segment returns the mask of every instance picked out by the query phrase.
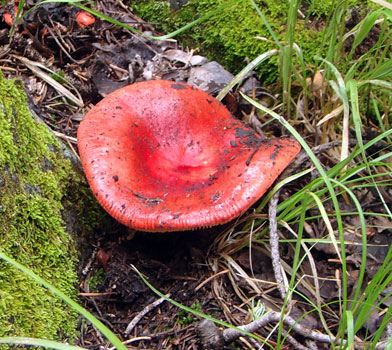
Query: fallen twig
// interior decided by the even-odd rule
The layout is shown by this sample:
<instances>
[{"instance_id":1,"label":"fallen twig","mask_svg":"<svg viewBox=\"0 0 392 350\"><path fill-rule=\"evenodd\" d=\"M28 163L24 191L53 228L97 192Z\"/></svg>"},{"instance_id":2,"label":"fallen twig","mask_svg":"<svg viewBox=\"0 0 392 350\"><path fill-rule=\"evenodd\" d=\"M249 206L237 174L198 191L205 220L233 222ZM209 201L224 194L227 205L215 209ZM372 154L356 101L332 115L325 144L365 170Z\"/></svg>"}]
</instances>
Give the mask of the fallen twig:
<instances>
[{"instance_id":1,"label":"fallen twig","mask_svg":"<svg viewBox=\"0 0 392 350\"><path fill-rule=\"evenodd\" d=\"M124 333L126 335L128 335L139 322L144 316L158 306L167 299L164 298L160 298L148 305L139 313L136 315L128 325ZM170 297L170 294L166 294L165 297Z\"/></svg>"},{"instance_id":2,"label":"fallen twig","mask_svg":"<svg viewBox=\"0 0 392 350\"><path fill-rule=\"evenodd\" d=\"M332 343L336 342L336 338L332 336L327 335L311 330L300 325L296 320L289 316L284 316L279 312L269 312L262 317L246 325L240 326L236 329L232 328L226 329L222 331L218 329L212 321L206 320L201 321L198 327L200 336L206 348L216 349L225 344L229 344L238 338L244 335L242 331L253 333L269 323L284 321L282 322L290 327L297 333L307 338L326 343ZM338 343L342 343L339 340Z\"/></svg>"},{"instance_id":3,"label":"fallen twig","mask_svg":"<svg viewBox=\"0 0 392 350\"><path fill-rule=\"evenodd\" d=\"M300 350L311 350L311 349L301 344L292 336L291 335L284 332L286 340L295 348L293 349Z\"/></svg>"},{"instance_id":4,"label":"fallen twig","mask_svg":"<svg viewBox=\"0 0 392 350\"><path fill-rule=\"evenodd\" d=\"M279 197L280 191L278 190L273 196L270 201L269 210L269 226L271 253L272 264L276 281L280 292L281 298L284 299L286 298L287 291L284 284L284 279L282 273L282 268L280 260L279 243L279 237L277 227L277 208Z\"/></svg>"},{"instance_id":5,"label":"fallen twig","mask_svg":"<svg viewBox=\"0 0 392 350\"><path fill-rule=\"evenodd\" d=\"M270 311L260 318L246 325L240 326L236 328L228 328L224 330L220 330L213 321L205 319L200 322L197 327L200 338L205 348L212 349L220 349L225 345L229 344L240 337L244 336L244 332L253 333L270 323L282 322L293 331L307 339L319 342L340 345L346 344L345 340L338 339L334 336L327 335L307 328L299 324L298 321L291 317L283 315L280 312ZM303 350L309 350L310 348L306 347L298 342L290 334L285 334L287 341L293 345L296 349ZM354 345L354 349L363 349L368 348L369 344L368 342L359 342ZM388 342L386 341L380 341L374 348L378 350L384 350Z\"/></svg>"}]
</instances>

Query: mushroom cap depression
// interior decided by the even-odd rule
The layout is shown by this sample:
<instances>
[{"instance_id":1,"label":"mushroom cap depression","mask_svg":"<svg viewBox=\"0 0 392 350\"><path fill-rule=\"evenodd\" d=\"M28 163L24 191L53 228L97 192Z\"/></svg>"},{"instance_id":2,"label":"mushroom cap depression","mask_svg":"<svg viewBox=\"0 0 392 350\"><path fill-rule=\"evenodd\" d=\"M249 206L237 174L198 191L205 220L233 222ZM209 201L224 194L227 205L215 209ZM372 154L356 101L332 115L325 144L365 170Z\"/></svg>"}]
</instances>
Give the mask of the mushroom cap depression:
<instances>
[{"instance_id":1,"label":"mushroom cap depression","mask_svg":"<svg viewBox=\"0 0 392 350\"><path fill-rule=\"evenodd\" d=\"M96 198L107 212L122 224L138 230L155 232L189 230L221 224L231 220L244 212L262 196L278 176L299 152L300 146L296 141L289 139L263 139L251 129L233 117L223 105L206 93L186 84L167 81L147 81L129 85L110 94L95 106L85 117L78 130L78 148L87 179Z\"/></svg>"}]
</instances>

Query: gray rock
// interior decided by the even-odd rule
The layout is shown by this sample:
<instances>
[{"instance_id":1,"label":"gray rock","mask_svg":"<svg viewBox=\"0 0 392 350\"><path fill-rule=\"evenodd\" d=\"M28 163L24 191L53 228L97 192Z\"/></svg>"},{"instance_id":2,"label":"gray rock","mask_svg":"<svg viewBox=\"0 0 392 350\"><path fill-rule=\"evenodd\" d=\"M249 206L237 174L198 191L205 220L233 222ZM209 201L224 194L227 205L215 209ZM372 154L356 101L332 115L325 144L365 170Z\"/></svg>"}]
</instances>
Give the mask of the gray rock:
<instances>
[{"instance_id":1,"label":"gray rock","mask_svg":"<svg viewBox=\"0 0 392 350\"><path fill-rule=\"evenodd\" d=\"M197 66L206 64L208 61L208 59L206 57L198 55L193 55L190 60L190 64L193 66Z\"/></svg>"},{"instance_id":2,"label":"gray rock","mask_svg":"<svg viewBox=\"0 0 392 350\"><path fill-rule=\"evenodd\" d=\"M163 56L171 61L176 62L181 62L185 64L185 65L189 65L193 66L206 64L209 60L207 58L199 55L192 55L192 53L186 52L182 50L176 49L171 49L164 52Z\"/></svg>"},{"instance_id":3,"label":"gray rock","mask_svg":"<svg viewBox=\"0 0 392 350\"><path fill-rule=\"evenodd\" d=\"M224 69L224 67L214 61L213 61L199 67L195 67L191 68L190 72L190 76L188 80L188 84L201 89L209 93L210 94L214 94L218 92L228 84L234 77L231 73Z\"/></svg>"}]
</instances>

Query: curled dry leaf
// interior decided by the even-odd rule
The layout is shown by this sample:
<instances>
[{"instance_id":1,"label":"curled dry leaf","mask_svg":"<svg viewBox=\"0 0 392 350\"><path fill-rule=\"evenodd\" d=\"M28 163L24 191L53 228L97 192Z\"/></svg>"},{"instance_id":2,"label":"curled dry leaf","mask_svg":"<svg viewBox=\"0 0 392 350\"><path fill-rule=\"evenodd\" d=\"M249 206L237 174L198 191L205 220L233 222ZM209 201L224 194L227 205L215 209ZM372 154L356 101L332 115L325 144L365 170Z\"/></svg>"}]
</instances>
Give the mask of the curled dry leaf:
<instances>
[{"instance_id":1,"label":"curled dry leaf","mask_svg":"<svg viewBox=\"0 0 392 350\"><path fill-rule=\"evenodd\" d=\"M102 249L101 249L97 252L96 257L97 263L102 267L105 272L107 271L107 265L110 258L110 254L109 254L105 251Z\"/></svg>"}]
</instances>

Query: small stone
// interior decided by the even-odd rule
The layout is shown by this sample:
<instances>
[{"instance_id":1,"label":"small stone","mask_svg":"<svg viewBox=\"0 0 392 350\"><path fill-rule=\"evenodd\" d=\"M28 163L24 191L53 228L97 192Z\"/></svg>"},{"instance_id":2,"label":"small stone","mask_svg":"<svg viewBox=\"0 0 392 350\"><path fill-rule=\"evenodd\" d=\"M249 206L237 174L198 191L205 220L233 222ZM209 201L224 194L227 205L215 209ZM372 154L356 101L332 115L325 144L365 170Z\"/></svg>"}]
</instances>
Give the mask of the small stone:
<instances>
[{"instance_id":1,"label":"small stone","mask_svg":"<svg viewBox=\"0 0 392 350\"><path fill-rule=\"evenodd\" d=\"M193 55L190 60L190 64L193 66L197 66L204 65L208 62L208 59L206 57L198 55Z\"/></svg>"},{"instance_id":2,"label":"small stone","mask_svg":"<svg viewBox=\"0 0 392 350\"><path fill-rule=\"evenodd\" d=\"M221 65L214 61L213 61L199 67L195 67L191 68L188 83L189 84L202 90L212 95L218 92L224 88L234 77L233 75L226 70Z\"/></svg>"}]
</instances>

